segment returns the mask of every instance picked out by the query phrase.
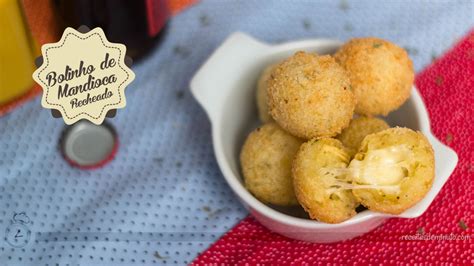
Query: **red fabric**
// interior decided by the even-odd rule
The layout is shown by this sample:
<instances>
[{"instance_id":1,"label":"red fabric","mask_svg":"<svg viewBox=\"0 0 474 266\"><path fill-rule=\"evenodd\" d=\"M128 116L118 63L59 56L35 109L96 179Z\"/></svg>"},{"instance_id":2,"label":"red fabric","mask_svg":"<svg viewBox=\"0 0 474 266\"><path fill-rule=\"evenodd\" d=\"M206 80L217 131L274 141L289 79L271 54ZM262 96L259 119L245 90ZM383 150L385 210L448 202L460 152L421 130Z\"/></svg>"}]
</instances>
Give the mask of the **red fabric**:
<instances>
[{"instance_id":1,"label":"red fabric","mask_svg":"<svg viewBox=\"0 0 474 266\"><path fill-rule=\"evenodd\" d=\"M417 219L392 219L368 234L351 240L332 244L315 244L292 240L271 232L251 217L246 218L195 260L193 264L251 264L326 263L340 264L353 263L361 264L398 263L411 264L417 262L426 262L431 263L448 262L460 265L474 265L474 230L474 75L474 29L449 52L418 75L416 79L416 84L422 95L430 115L433 133L457 152L460 159L456 169L426 213ZM454 235L471 238L468 240L403 240L400 236L417 234L430 235Z\"/></svg>"}]
</instances>

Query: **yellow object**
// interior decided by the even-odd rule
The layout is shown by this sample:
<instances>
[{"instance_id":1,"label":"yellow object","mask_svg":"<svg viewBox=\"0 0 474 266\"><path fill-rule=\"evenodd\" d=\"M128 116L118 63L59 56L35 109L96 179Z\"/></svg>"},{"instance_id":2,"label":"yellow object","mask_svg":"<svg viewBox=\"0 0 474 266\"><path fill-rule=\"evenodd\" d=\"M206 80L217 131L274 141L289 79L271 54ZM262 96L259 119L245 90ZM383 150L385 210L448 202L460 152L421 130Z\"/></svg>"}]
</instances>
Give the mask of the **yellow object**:
<instances>
[{"instance_id":1,"label":"yellow object","mask_svg":"<svg viewBox=\"0 0 474 266\"><path fill-rule=\"evenodd\" d=\"M22 14L19 1L15 0L0 0L0 105L12 100L27 92L33 84L32 74L35 68L34 63L33 47L27 27Z\"/></svg>"}]
</instances>

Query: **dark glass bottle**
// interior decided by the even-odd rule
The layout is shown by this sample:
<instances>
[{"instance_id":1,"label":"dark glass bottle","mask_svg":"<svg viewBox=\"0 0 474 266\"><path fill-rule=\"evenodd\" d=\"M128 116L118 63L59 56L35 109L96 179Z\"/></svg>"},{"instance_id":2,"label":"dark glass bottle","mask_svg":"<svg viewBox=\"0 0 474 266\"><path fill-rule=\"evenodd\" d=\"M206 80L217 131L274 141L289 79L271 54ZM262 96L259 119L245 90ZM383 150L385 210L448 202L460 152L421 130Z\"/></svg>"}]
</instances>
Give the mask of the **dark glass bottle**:
<instances>
[{"instance_id":1,"label":"dark glass bottle","mask_svg":"<svg viewBox=\"0 0 474 266\"><path fill-rule=\"evenodd\" d=\"M113 42L122 43L127 46L127 55L136 60L147 54L160 40L165 30L166 22L170 15L166 0L56 0L56 6L62 20L63 28L70 27L77 28L82 25L85 25L92 29L96 27L101 27L104 31L109 41Z\"/></svg>"}]
</instances>

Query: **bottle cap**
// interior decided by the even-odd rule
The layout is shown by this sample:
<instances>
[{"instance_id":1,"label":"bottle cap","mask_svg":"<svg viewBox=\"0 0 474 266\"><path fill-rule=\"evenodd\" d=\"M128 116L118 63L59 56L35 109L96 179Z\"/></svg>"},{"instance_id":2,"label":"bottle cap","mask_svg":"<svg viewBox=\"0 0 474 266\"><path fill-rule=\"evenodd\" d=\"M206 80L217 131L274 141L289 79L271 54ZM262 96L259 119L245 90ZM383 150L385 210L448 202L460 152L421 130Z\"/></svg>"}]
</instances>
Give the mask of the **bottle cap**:
<instances>
[{"instance_id":1,"label":"bottle cap","mask_svg":"<svg viewBox=\"0 0 474 266\"><path fill-rule=\"evenodd\" d=\"M104 123L101 125L96 125L86 120L82 120L72 125L67 127L64 131L60 141L60 149L65 159L73 166L84 169L91 169L101 167L112 160L118 148L118 139L115 131L110 124Z\"/></svg>"}]
</instances>

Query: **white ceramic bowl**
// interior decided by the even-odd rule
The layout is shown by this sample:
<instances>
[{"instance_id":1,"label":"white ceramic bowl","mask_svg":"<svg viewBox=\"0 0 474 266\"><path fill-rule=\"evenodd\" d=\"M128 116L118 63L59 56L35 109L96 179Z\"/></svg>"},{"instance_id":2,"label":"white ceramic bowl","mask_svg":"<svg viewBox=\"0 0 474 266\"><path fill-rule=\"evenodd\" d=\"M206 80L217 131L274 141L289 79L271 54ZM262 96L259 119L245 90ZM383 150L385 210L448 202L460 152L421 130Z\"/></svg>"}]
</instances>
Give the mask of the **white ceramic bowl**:
<instances>
[{"instance_id":1,"label":"white ceramic bowl","mask_svg":"<svg viewBox=\"0 0 474 266\"><path fill-rule=\"evenodd\" d=\"M255 100L255 92L257 80L262 70L267 66L290 56L295 52L301 50L326 54L334 53L341 45L339 41L324 39L305 40L276 45L271 45L258 41L243 33L234 33L217 49L197 72L190 83L192 94L206 111L212 124L212 136L214 149L218 164L227 182L240 200L253 216L269 229L291 238L313 242L334 242L352 238L370 231L389 218L395 216L366 210L361 212L354 217L340 224L327 224L305 218L301 214L300 207L291 209L279 208L266 205L258 200L245 189L240 169L239 154L247 134L259 124ZM403 126L421 131L431 143L435 151L436 173L433 186L424 199L414 206L396 217L414 218L423 214L439 192L456 166L458 158L454 151L437 140L431 133L427 111L417 90L413 87L410 99L399 109L389 115L386 119L391 126Z\"/></svg>"}]
</instances>

